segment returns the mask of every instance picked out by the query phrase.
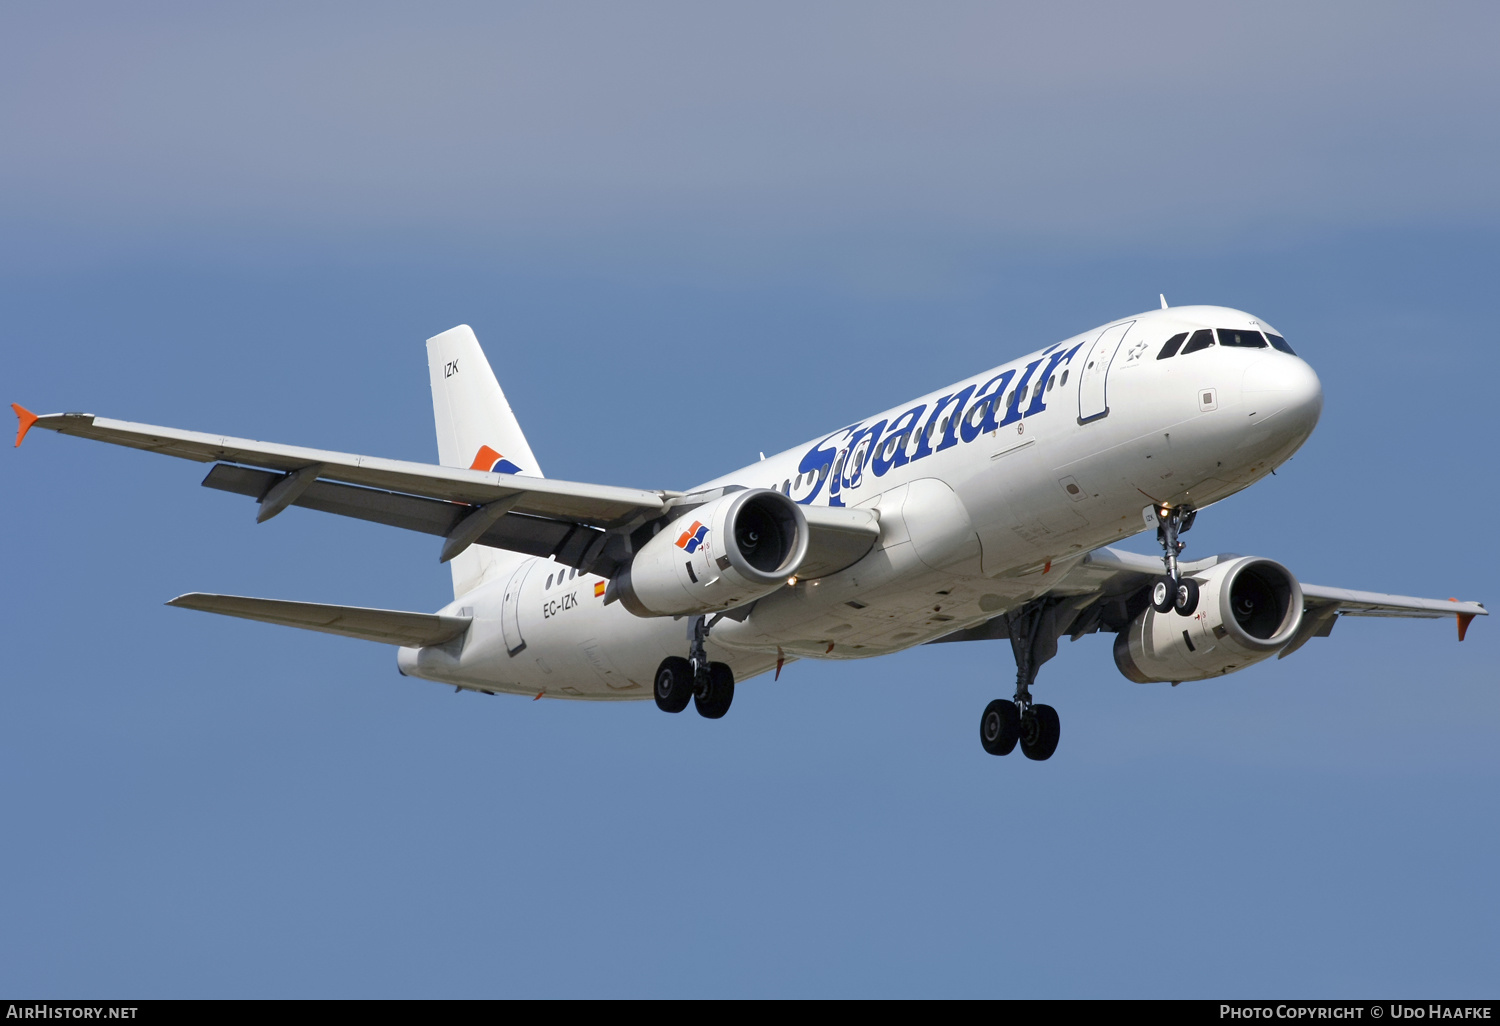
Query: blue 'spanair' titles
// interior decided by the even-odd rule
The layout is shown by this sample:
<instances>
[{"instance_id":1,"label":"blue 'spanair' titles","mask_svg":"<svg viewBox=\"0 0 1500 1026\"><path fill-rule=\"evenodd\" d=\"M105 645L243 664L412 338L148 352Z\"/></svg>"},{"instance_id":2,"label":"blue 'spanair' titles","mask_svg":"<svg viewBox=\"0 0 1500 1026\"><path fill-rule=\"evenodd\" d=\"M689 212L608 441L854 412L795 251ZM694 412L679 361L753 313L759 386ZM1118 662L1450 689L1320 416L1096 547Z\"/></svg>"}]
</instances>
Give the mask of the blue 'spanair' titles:
<instances>
[{"instance_id":1,"label":"blue 'spanair' titles","mask_svg":"<svg viewBox=\"0 0 1500 1026\"><path fill-rule=\"evenodd\" d=\"M1064 352L1059 344L1047 348L1025 367L1018 382L1015 368L1004 369L980 384L972 383L933 402L929 411L927 402L917 403L888 421L859 422L833 433L814 445L801 459L797 472L812 483L808 494L795 500L802 504L813 504L827 487L827 505L844 506L843 493L860 485L867 467L875 478L960 443L969 443L998 428L1045 411L1048 381L1061 364L1069 363L1082 347L1081 343ZM1030 388L1029 404L1021 408Z\"/></svg>"}]
</instances>

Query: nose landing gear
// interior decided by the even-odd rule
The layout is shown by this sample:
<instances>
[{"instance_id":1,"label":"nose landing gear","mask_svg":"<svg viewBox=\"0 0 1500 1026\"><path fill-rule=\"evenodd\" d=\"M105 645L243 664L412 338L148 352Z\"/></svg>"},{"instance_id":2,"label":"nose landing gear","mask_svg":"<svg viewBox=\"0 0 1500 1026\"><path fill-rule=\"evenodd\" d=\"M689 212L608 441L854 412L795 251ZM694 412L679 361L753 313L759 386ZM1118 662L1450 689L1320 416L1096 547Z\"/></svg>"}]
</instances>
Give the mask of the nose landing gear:
<instances>
[{"instance_id":1,"label":"nose landing gear","mask_svg":"<svg viewBox=\"0 0 1500 1026\"><path fill-rule=\"evenodd\" d=\"M691 619L689 626L689 658L670 656L663 660L657 671L654 686L654 697L659 708L666 712L677 713L683 711L691 699L701 716L711 719L722 718L729 709L734 697L734 675L728 664L708 661L705 645L710 626L702 615Z\"/></svg>"},{"instance_id":2,"label":"nose landing gear","mask_svg":"<svg viewBox=\"0 0 1500 1026\"><path fill-rule=\"evenodd\" d=\"M1196 611L1199 598L1199 587L1196 581L1182 577L1176 559L1186 545L1178 536L1188 531L1194 523L1197 511L1189 507L1149 507L1150 519L1154 519L1157 526L1157 539L1163 550L1163 562L1166 573L1156 579L1152 586L1151 603L1156 612L1164 614L1176 610L1180 615L1188 616Z\"/></svg>"}]
</instances>

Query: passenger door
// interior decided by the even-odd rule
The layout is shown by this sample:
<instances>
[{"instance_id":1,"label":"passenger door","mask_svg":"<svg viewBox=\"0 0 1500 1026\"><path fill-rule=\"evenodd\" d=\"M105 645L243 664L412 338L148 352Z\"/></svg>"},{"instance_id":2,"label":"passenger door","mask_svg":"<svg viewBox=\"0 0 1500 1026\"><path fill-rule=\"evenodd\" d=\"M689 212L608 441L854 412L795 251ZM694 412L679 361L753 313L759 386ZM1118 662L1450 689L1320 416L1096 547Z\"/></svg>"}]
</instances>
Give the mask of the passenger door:
<instances>
[{"instance_id":1,"label":"passenger door","mask_svg":"<svg viewBox=\"0 0 1500 1026\"><path fill-rule=\"evenodd\" d=\"M1107 378L1110 365L1134 322L1130 321L1107 328L1098 337L1086 356L1079 374L1079 411L1078 420L1080 424L1105 417L1109 412L1107 392Z\"/></svg>"},{"instance_id":2,"label":"passenger door","mask_svg":"<svg viewBox=\"0 0 1500 1026\"><path fill-rule=\"evenodd\" d=\"M502 602L502 632L508 654L513 657L520 653L526 646L520 627L519 614L522 588L529 572L538 561L534 559L526 559L512 574L506 585Z\"/></svg>"}]
</instances>

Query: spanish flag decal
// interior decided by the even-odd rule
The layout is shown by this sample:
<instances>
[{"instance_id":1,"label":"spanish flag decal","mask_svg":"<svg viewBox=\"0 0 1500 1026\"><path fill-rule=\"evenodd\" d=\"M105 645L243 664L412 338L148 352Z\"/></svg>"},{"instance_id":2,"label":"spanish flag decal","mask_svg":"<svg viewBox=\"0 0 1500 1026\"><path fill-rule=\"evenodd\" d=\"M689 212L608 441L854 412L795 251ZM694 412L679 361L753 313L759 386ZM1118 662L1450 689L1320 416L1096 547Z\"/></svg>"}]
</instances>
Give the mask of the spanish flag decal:
<instances>
[{"instance_id":1,"label":"spanish flag decal","mask_svg":"<svg viewBox=\"0 0 1500 1026\"><path fill-rule=\"evenodd\" d=\"M594 586L594 594L595 598L604 596L606 589L606 582L596 582Z\"/></svg>"}]
</instances>

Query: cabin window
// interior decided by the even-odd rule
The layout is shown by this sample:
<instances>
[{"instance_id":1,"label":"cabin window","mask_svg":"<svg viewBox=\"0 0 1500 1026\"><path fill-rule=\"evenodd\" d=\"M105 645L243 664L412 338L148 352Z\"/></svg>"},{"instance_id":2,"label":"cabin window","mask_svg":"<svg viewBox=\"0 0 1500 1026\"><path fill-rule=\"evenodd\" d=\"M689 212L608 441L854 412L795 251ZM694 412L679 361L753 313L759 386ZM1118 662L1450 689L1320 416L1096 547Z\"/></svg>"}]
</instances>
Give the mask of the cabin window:
<instances>
[{"instance_id":1,"label":"cabin window","mask_svg":"<svg viewBox=\"0 0 1500 1026\"><path fill-rule=\"evenodd\" d=\"M945 416L941 423L939 430L944 433L946 433L948 426L950 418Z\"/></svg>"},{"instance_id":2,"label":"cabin window","mask_svg":"<svg viewBox=\"0 0 1500 1026\"><path fill-rule=\"evenodd\" d=\"M1251 348L1266 348L1267 344L1260 332L1256 331L1233 329L1218 329L1219 344L1226 347Z\"/></svg>"},{"instance_id":3,"label":"cabin window","mask_svg":"<svg viewBox=\"0 0 1500 1026\"><path fill-rule=\"evenodd\" d=\"M1183 342L1187 339L1188 333L1184 332L1173 336L1167 341L1156 358L1159 360L1164 360L1176 355Z\"/></svg>"},{"instance_id":4,"label":"cabin window","mask_svg":"<svg viewBox=\"0 0 1500 1026\"><path fill-rule=\"evenodd\" d=\"M1069 370L1065 369L1060 380L1060 385L1065 386L1069 374Z\"/></svg>"},{"instance_id":5,"label":"cabin window","mask_svg":"<svg viewBox=\"0 0 1500 1026\"><path fill-rule=\"evenodd\" d=\"M1195 332L1180 352L1185 355L1205 349L1214 345L1213 332L1209 329L1202 329Z\"/></svg>"},{"instance_id":6,"label":"cabin window","mask_svg":"<svg viewBox=\"0 0 1500 1026\"><path fill-rule=\"evenodd\" d=\"M1273 348L1290 355L1295 355L1295 353L1283 337L1278 335L1267 332L1266 337L1270 342Z\"/></svg>"},{"instance_id":7,"label":"cabin window","mask_svg":"<svg viewBox=\"0 0 1500 1026\"><path fill-rule=\"evenodd\" d=\"M1054 375L1048 378L1046 389L1049 393L1053 388L1056 381L1056 376Z\"/></svg>"},{"instance_id":8,"label":"cabin window","mask_svg":"<svg viewBox=\"0 0 1500 1026\"><path fill-rule=\"evenodd\" d=\"M830 471L831 467L830 463L825 462L820 469L819 474L819 481L822 481L826 479Z\"/></svg>"},{"instance_id":9,"label":"cabin window","mask_svg":"<svg viewBox=\"0 0 1500 1026\"><path fill-rule=\"evenodd\" d=\"M788 479L783 481L781 488L783 495L789 495L791 488L790 480Z\"/></svg>"},{"instance_id":10,"label":"cabin window","mask_svg":"<svg viewBox=\"0 0 1500 1026\"><path fill-rule=\"evenodd\" d=\"M545 584L545 590L550 590L554 579L554 575L549 574Z\"/></svg>"}]
</instances>

